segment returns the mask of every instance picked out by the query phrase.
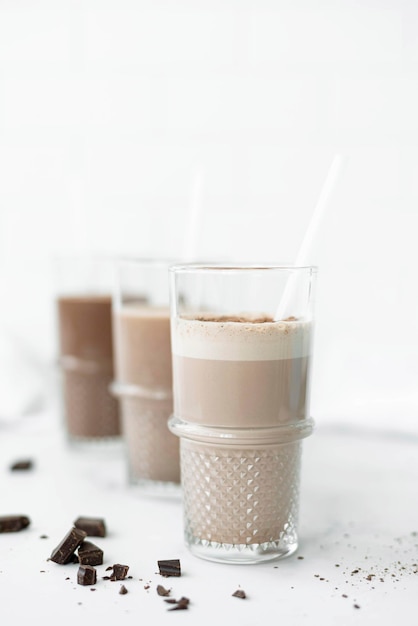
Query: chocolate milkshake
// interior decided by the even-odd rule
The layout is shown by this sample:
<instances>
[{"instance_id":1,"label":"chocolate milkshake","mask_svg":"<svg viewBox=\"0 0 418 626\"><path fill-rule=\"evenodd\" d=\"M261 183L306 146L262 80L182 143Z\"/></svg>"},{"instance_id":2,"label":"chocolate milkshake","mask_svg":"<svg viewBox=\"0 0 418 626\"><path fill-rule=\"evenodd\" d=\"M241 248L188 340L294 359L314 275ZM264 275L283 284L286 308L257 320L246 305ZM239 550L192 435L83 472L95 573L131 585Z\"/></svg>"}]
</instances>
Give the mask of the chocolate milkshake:
<instances>
[{"instance_id":1,"label":"chocolate milkshake","mask_svg":"<svg viewBox=\"0 0 418 626\"><path fill-rule=\"evenodd\" d=\"M116 383L114 388L120 402L123 431L127 449L130 482L142 484L162 482L167 483L179 483L179 441L169 430L167 423L172 411L172 371L169 312L167 307L154 307L130 300L114 311L114 332Z\"/></svg>"},{"instance_id":2,"label":"chocolate milkshake","mask_svg":"<svg viewBox=\"0 0 418 626\"><path fill-rule=\"evenodd\" d=\"M230 317L200 316L199 319L176 318L172 326L174 390L174 418L171 422L172 431L181 435L181 465L184 501L185 538L193 553L214 560L225 560L221 553L224 548L231 554L230 560L247 562L293 553L297 546L297 534L301 445L300 438L309 434L312 428L307 414L311 327L309 322L294 320L275 322L267 316Z\"/></svg>"},{"instance_id":3,"label":"chocolate milkshake","mask_svg":"<svg viewBox=\"0 0 418 626\"><path fill-rule=\"evenodd\" d=\"M68 434L71 440L108 440L120 435L120 429L117 403L108 390L113 377L113 363L111 303L111 297L103 295L82 295L80 296L63 296L58 298L57 303L60 361L62 376L65 421Z\"/></svg>"},{"instance_id":4,"label":"chocolate milkshake","mask_svg":"<svg viewBox=\"0 0 418 626\"><path fill-rule=\"evenodd\" d=\"M294 320L275 322L269 316L241 318L231 317L218 319L213 316L201 316L200 319L179 319L173 324L173 347L175 414L182 419L204 425L239 428L270 427L297 422L306 418L307 393L307 378L310 350L310 324Z\"/></svg>"}]
</instances>

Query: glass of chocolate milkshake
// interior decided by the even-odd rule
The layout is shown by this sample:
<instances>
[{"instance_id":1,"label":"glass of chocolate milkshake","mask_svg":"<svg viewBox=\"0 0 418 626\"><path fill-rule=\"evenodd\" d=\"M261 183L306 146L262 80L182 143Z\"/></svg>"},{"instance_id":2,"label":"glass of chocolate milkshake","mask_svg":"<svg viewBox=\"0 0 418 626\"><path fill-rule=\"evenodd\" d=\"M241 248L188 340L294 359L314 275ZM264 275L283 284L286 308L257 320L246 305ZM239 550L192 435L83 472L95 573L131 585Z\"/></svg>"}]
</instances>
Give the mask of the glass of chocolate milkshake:
<instances>
[{"instance_id":1,"label":"glass of chocolate milkshake","mask_svg":"<svg viewBox=\"0 0 418 626\"><path fill-rule=\"evenodd\" d=\"M130 483L138 485L145 491L164 494L179 492L180 477L179 456L179 440L168 430L168 420L172 412L172 373L169 304L169 260L121 259L116 263L116 282L113 303L113 315L115 362L115 381L111 388L119 401L123 434L126 450Z\"/></svg>"},{"instance_id":2,"label":"glass of chocolate milkshake","mask_svg":"<svg viewBox=\"0 0 418 626\"><path fill-rule=\"evenodd\" d=\"M313 295L316 271L314 267L261 266L178 265L170 269L174 412L168 426L180 439L181 470L184 508L185 540L192 553L208 560L238 563L254 563L291 555L298 547L299 483L302 439L312 433L313 423L309 415L309 392Z\"/></svg>"},{"instance_id":3,"label":"glass of chocolate milkshake","mask_svg":"<svg viewBox=\"0 0 418 626\"><path fill-rule=\"evenodd\" d=\"M62 382L63 410L65 427L70 442L74 444L109 443L116 443L120 441L120 427L117 402L110 393L109 387L113 379L113 358L111 298L113 264L110 258L73 257L61 257L55 261L56 286L57 296L56 301L59 344L59 360Z\"/></svg>"}]
</instances>

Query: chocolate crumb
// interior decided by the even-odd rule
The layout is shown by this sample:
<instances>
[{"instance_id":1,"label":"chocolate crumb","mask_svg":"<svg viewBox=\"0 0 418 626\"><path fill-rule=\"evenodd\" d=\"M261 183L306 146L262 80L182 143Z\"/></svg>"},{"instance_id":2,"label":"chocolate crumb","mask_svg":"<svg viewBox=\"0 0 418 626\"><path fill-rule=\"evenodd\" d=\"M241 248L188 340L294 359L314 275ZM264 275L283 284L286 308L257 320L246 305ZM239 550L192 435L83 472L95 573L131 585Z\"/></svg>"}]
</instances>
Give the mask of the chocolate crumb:
<instances>
[{"instance_id":1,"label":"chocolate crumb","mask_svg":"<svg viewBox=\"0 0 418 626\"><path fill-rule=\"evenodd\" d=\"M145 585L144 584L144 589L147 590L151 587L150 586L149 584Z\"/></svg>"},{"instance_id":2,"label":"chocolate crumb","mask_svg":"<svg viewBox=\"0 0 418 626\"><path fill-rule=\"evenodd\" d=\"M348 595L344 594L342 594L343 599L344 598L348 598Z\"/></svg>"},{"instance_id":3,"label":"chocolate crumb","mask_svg":"<svg viewBox=\"0 0 418 626\"><path fill-rule=\"evenodd\" d=\"M232 595L233 597L237 597L242 599L246 599L246 594L244 590L240 589L237 589Z\"/></svg>"},{"instance_id":4,"label":"chocolate crumb","mask_svg":"<svg viewBox=\"0 0 418 626\"><path fill-rule=\"evenodd\" d=\"M128 589L123 585L121 585L119 592L119 594L124 595L128 593Z\"/></svg>"},{"instance_id":5,"label":"chocolate crumb","mask_svg":"<svg viewBox=\"0 0 418 626\"><path fill-rule=\"evenodd\" d=\"M103 576L102 579L105 580L110 580L110 576Z\"/></svg>"},{"instance_id":6,"label":"chocolate crumb","mask_svg":"<svg viewBox=\"0 0 418 626\"><path fill-rule=\"evenodd\" d=\"M298 556L297 558L298 560L302 560L305 558L302 556Z\"/></svg>"},{"instance_id":7,"label":"chocolate crumb","mask_svg":"<svg viewBox=\"0 0 418 626\"><path fill-rule=\"evenodd\" d=\"M40 537L38 538L42 539L46 539L50 538L46 535L40 535Z\"/></svg>"},{"instance_id":8,"label":"chocolate crumb","mask_svg":"<svg viewBox=\"0 0 418 626\"><path fill-rule=\"evenodd\" d=\"M360 609L360 605L356 604L354 604L353 607L357 609Z\"/></svg>"},{"instance_id":9,"label":"chocolate crumb","mask_svg":"<svg viewBox=\"0 0 418 626\"><path fill-rule=\"evenodd\" d=\"M126 565L118 564L114 564L112 570L113 568L113 571L110 577L111 582L112 581L119 580L124 580L126 577L130 566Z\"/></svg>"},{"instance_id":10,"label":"chocolate crumb","mask_svg":"<svg viewBox=\"0 0 418 626\"><path fill-rule=\"evenodd\" d=\"M157 585L157 588L156 588L158 596L169 596L171 590L167 589L161 585Z\"/></svg>"}]
</instances>

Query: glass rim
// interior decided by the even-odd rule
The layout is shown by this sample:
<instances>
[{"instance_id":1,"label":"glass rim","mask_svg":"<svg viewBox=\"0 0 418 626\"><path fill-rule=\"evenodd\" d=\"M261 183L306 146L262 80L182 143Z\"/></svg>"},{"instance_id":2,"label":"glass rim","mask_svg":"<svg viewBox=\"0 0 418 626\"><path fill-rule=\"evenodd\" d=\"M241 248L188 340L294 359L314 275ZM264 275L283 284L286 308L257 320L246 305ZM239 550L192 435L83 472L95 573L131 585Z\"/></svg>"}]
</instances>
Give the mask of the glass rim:
<instances>
[{"instance_id":1,"label":"glass rim","mask_svg":"<svg viewBox=\"0 0 418 626\"><path fill-rule=\"evenodd\" d=\"M119 255L114 257L114 262L117 267L128 266L146 267L161 268L169 268L175 264L176 264L176 260L174 258L156 257L147 257L123 255Z\"/></svg>"},{"instance_id":2,"label":"glass rim","mask_svg":"<svg viewBox=\"0 0 418 626\"><path fill-rule=\"evenodd\" d=\"M169 267L169 271L174 274L201 273L237 273L241 272L245 273L260 272L278 272L307 271L315 275L318 271L317 265L297 265L290 263L270 263L266 262L254 263L199 263L192 263L184 263L174 264Z\"/></svg>"}]
</instances>

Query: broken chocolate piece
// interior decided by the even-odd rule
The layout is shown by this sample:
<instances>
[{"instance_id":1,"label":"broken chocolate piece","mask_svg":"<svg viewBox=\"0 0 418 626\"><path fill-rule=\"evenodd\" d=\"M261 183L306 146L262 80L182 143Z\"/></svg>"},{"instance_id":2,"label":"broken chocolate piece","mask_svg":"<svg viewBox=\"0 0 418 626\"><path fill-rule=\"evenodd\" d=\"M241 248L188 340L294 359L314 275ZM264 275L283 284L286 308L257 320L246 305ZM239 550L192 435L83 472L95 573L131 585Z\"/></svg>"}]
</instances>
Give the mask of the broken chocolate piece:
<instances>
[{"instance_id":1,"label":"broken chocolate piece","mask_svg":"<svg viewBox=\"0 0 418 626\"><path fill-rule=\"evenodd\" d=\"M110 577L111 582L112 581L119 580L123 580L126 578L129 568L129 566L120 564L114 564L113 567L113 571Z\"/></svg>"},{"instance_id":2,"label":"broken chocolate piece","mask_svg":"<svg viewBox=\"0 0 418 626\"><path fill-rule=\"evenodd\" d=\"M94 566L103 564L103 551L97 546L92 543L87 541L83 541L83 543L79 546L78 551L78 559L81 565L89 565Z\"/></svg>"},{"instance_id":3,"label":"broken chocolate piece","mask_svg":"<svg viewBox=\"0 0 418 626\"><path fill-rule=\"evenodd\" d=\"M30 525L30 520L27 516L21 515L10 515L6 516L0 516L0 533L13 532L17 532L25 528Z\"/></svg>"},{"instance_id":4,"label":"broken chocolate piece","mask_svg":"<svg viewBox=\"0 0 418 626\"><path fill-rule=\"evenodd\" d=\"M157 585L157 588L156 588L158 596L169 596L171 590L169 590L165 588L161 585Z\"/></svg>"},{"instance_id":5,"label":"broken chocolate piece","mask_svg":"<svg viewBox=\"0 0 418 626\"><path fill-rule=\"evenodd\" d=\"M73 527L58 545L52 552L50 559L51 560L59 564L65 564L71 562L74 557L74 552L83 541L87 535L83 530Z\"/></svg>"},{"instance_id":6,"label":"broken chocolate piece","mask_svg":"<svg viewBox=\"0 0 418 626\"><path fill-rule=\"evenodd\" d=\"M124 595L128 593L128 589L123 585L121 585L119 592L119 594Z\"/></svg>"},{"instance_id":7,"label":"broken chocolate piece","mask_svg":"<svg viewBox=\"0 0 418 626\"><path fill-rule=\"evenodd\" d=\"M170 560L159 560L158 563L159 571L160 575L166 577L170 577L172 576L177 577L181 576L181 571L180 560L176 559Z\"/></svg>"},{"instance_id":8,"label":"broken chocolate piece","mask_svg":"<svg viewBox=\"0 0 418 626\"><path fill-rule=\"evenodd\" d=\"M237 589L232 595L232 596L237 597L243 599L247 598L245 592L241 589Z\"/></svg>"},{"instance_id":9,"label":"broken chocolate piece","mask_svg":"<svg viewBox=\"0 0 418 626\"><path fill-rule=\"evenodd\" d=\"M104 520L101 518L84 517L80 517L75 520L74 525L75 527L85 531L88 536L105 537L106 535L106 528Z\"/></svg>"},{"instance_id":10,"label":"broken chocolate piece","mask_svg":"<svg viewBox=\"0 0 418 626\"><path fill-rule=\"evenodd\" d=\"M31 470L33 466L33 464L32 460L28 459L23 459L15 461L10 467L10 471L22 471Z\"/></svg>"},{"instance_id":11,"label":"broken chocolate piece","mask_svg":"<svg viewBox=\"0 0 418 626\"><path fill-rule=\"evenodd\" d=\"M89 565L81 565L78 570L77 577L77 583L84 586L96 584L97 576L95 568Z\"/></svg>"},{"instance_id":12,"label":"broken chocolate piece","mask_svg":"<svg viewBox=\"0 0 418 626\"><path fill-rule=\"evenodd\" d=\"M171 607L173 608L168 609L169 611L180 610L184 610L188 609L188 608L190 601L189 599L185 597L181 597L178 601L175 602L175 606Z\"/></svg>"}]
</instances>

